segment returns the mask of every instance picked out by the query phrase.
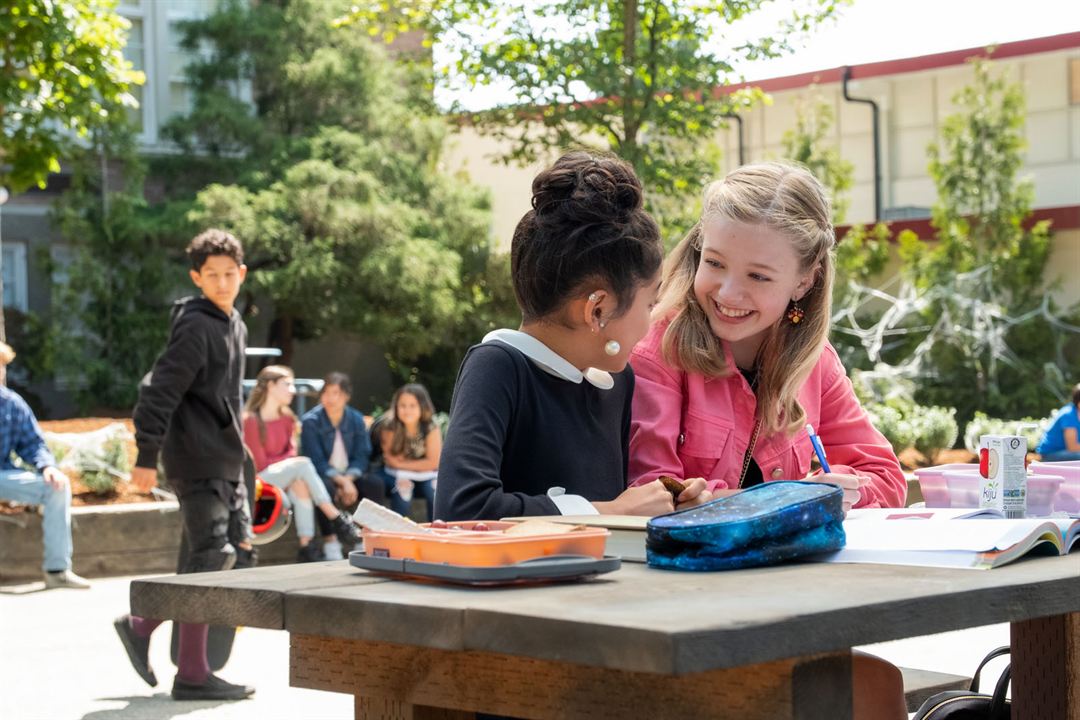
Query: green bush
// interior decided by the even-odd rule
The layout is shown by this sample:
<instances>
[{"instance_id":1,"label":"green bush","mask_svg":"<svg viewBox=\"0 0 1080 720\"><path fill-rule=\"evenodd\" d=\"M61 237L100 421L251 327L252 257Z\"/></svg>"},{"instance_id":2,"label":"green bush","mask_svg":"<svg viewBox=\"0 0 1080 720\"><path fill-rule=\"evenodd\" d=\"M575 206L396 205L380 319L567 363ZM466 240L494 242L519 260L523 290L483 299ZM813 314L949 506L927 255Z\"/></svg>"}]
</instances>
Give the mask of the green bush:
<instances>
[{"instance_id":1,"label":"green bush","mask_svg":"<svg viewBox=\"0 0 1080 720\"><path fill-rule=\"evenodd\" d=\"M956 409L938 406L925 407L915 406L916 411L910 418L910 422L914 431L914 446L929 462L934 463L940 451L952 448L958 437L958 425L956 419Z\"/></svg>"},{"instance_id":2,"label":"green bush","mask_svg":"<svg viewBox=\"0 0 1080 720\"><path fill-rule=\"evenodd\" d=\"M43 433L46 445L63 470L78 474L79 479L88 490L99 495L106 495L115 492L118 479L127 479L130 468L126 444L131 438L130 434L121 424L112 424L94 431L82 433Z\"/></svg>"},{"instance_id":3,"label":"green bush","mask_svg":"<svg viewBox=\"0 0 1080 720\"><path fill-rule=\"evenodd\" d=\"M872 423L878 431L882 433L889 442L894 453L898 454L913 445L915 441L915 431L910 421L906 419L901 411L891 405L883 404L873 404L865 406L867 413Z\"/></svg>"},{"instance_id":4,"label":"green bush","mask_svg":"<svg viewBox=\"0 0 1080 720\"><path fill-rule=\"evenodd\" d=\"M115 491L117 480L125 475L130 470L124 441L117 437L113 437L106 441L102 447L102 462L98 464L87 463L79 472L82 483L92 492L99 495L106 495Z\"/></svg>"},{"instance_id":5,"label":"green bush","mask_svg":"<svg viewBox=\"0 0 1080 720\"><path fill-rule=\"evenodd\" d=\"M976 412L973 418L966 427L964 434L964 445L971 453L978 453L981 435L1007 435L1020 434L1027 438L1028 452L1033 451L1050 425L1053 416L1039 419L1028 417L1017 420L1009 420L990 417L982 412Z\"/></svg>"}]
</instances>

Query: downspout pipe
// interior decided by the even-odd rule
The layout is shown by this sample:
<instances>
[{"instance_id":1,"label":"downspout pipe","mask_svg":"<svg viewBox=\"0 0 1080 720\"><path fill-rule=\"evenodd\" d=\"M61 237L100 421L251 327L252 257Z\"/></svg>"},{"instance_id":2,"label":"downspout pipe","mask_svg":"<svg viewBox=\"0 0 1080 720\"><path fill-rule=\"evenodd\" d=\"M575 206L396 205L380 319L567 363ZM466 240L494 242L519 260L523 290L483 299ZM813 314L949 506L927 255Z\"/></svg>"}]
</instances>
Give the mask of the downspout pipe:
<instances>
[{"instance_id":1,"label":"downspout pipe","mask_svg":"<svg viewBox=\"0 0 1080 720\"><path fill-rule=\"evenodd\" d=\"M844 99L850 102L863 103L870 105L872 112L872 130L874 177L874 217L876 223L882 219L882 184L880 138L880 110L878 104L873 100L866 98L860 98L852 97L849 93L849 82L851 78L852 70L850 66L844 66L843 71L842 91Z\"/></svg>"},{"instance_id":2,"label":"downspout pipe","mask_svg":"<svg viewBox=\"0 0 1080 720\"><path fill-rule=\"evenodd\" d=\"M733 112L727 112L722 114L723 117L735 120L738 126L738 152L739 166L745 165L746 161L745 154L745 148L744 125L742 117L738 114Z\"/></svg>"}]
</instances>

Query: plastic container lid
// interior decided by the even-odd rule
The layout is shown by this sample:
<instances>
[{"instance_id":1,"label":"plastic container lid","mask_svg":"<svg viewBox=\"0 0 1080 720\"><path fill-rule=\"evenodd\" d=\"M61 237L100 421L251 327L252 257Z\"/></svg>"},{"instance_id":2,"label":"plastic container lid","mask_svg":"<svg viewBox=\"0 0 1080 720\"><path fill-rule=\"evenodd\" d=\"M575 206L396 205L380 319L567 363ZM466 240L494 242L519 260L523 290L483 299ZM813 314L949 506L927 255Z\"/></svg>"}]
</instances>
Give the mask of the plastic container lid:
<instances>
[{"instance_id":1,"label":"plastic container lid","mask_svg":"<svg viewBox=\"0 0 1080 720\"><path fill-rule=\"evenodd\" d=\"M370 556L469 566L493 566L514 564L540 557L559 555L573 555L603 558L606 540L610 533L607 529L591 527L563 533L535 535L507 535L501 532L520 523L493 521L482 521L489 531L474 531L480 521L448 522L446 528L433 528L430 533L380 532L364 529L362 533L365 553ZM422 526L431 528L430 523Z\"/></svg>"}]
</instances>

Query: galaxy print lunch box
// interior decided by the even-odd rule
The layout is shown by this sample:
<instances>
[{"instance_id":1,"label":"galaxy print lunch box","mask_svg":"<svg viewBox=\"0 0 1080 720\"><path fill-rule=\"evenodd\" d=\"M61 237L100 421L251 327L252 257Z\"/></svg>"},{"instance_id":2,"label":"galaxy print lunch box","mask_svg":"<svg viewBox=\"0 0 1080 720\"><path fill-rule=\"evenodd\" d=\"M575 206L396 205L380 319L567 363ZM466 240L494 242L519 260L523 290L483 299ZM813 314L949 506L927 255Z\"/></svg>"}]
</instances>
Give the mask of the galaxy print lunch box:
<instances>
[{"instance_id":1,"label":"galaxy print lunch box","mask_svg":"<svg viewBox=\"0 0 1080 720\"><path fill-rule=\"evenodd\" d=\"M844 545L842 490L835 485L792 481L775 481L761 484L741 492L695 507L652 518L647 523L646 554L649 567L693 571L725 570L770 565L813 554L837 550Z\"/></svg>"}]
</instances>

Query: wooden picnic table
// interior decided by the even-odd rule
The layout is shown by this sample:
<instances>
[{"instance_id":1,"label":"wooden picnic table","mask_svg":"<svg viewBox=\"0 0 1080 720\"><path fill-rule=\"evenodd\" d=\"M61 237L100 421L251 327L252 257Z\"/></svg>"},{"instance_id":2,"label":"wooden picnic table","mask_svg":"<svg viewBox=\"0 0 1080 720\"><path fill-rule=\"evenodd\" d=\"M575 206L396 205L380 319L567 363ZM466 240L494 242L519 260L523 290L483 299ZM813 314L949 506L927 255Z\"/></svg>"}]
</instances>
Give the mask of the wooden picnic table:
<instances>
[{"instance_id":1,"label":"wooden picnic table","mask_svg":"<svg viewBox=\"0 0 1080 720\"><path fill-rule=\"evenodd\" d=\"M132 612L147 617L281 629L290 632L290 681L293 686L354 694L357 718L468 718L475 711L520 717L814 719L844 720L850 716L852 646L1003 622L1011 622L1014 720L1080 720L1080 555L1030 559L988 571L845 564L797 564L732 572L678 573L625 563L621 570L590 581L544 586L476 589L388 579L354 569L343 561L169 577L132 582Z\"/></svg>"}]
</instances>

